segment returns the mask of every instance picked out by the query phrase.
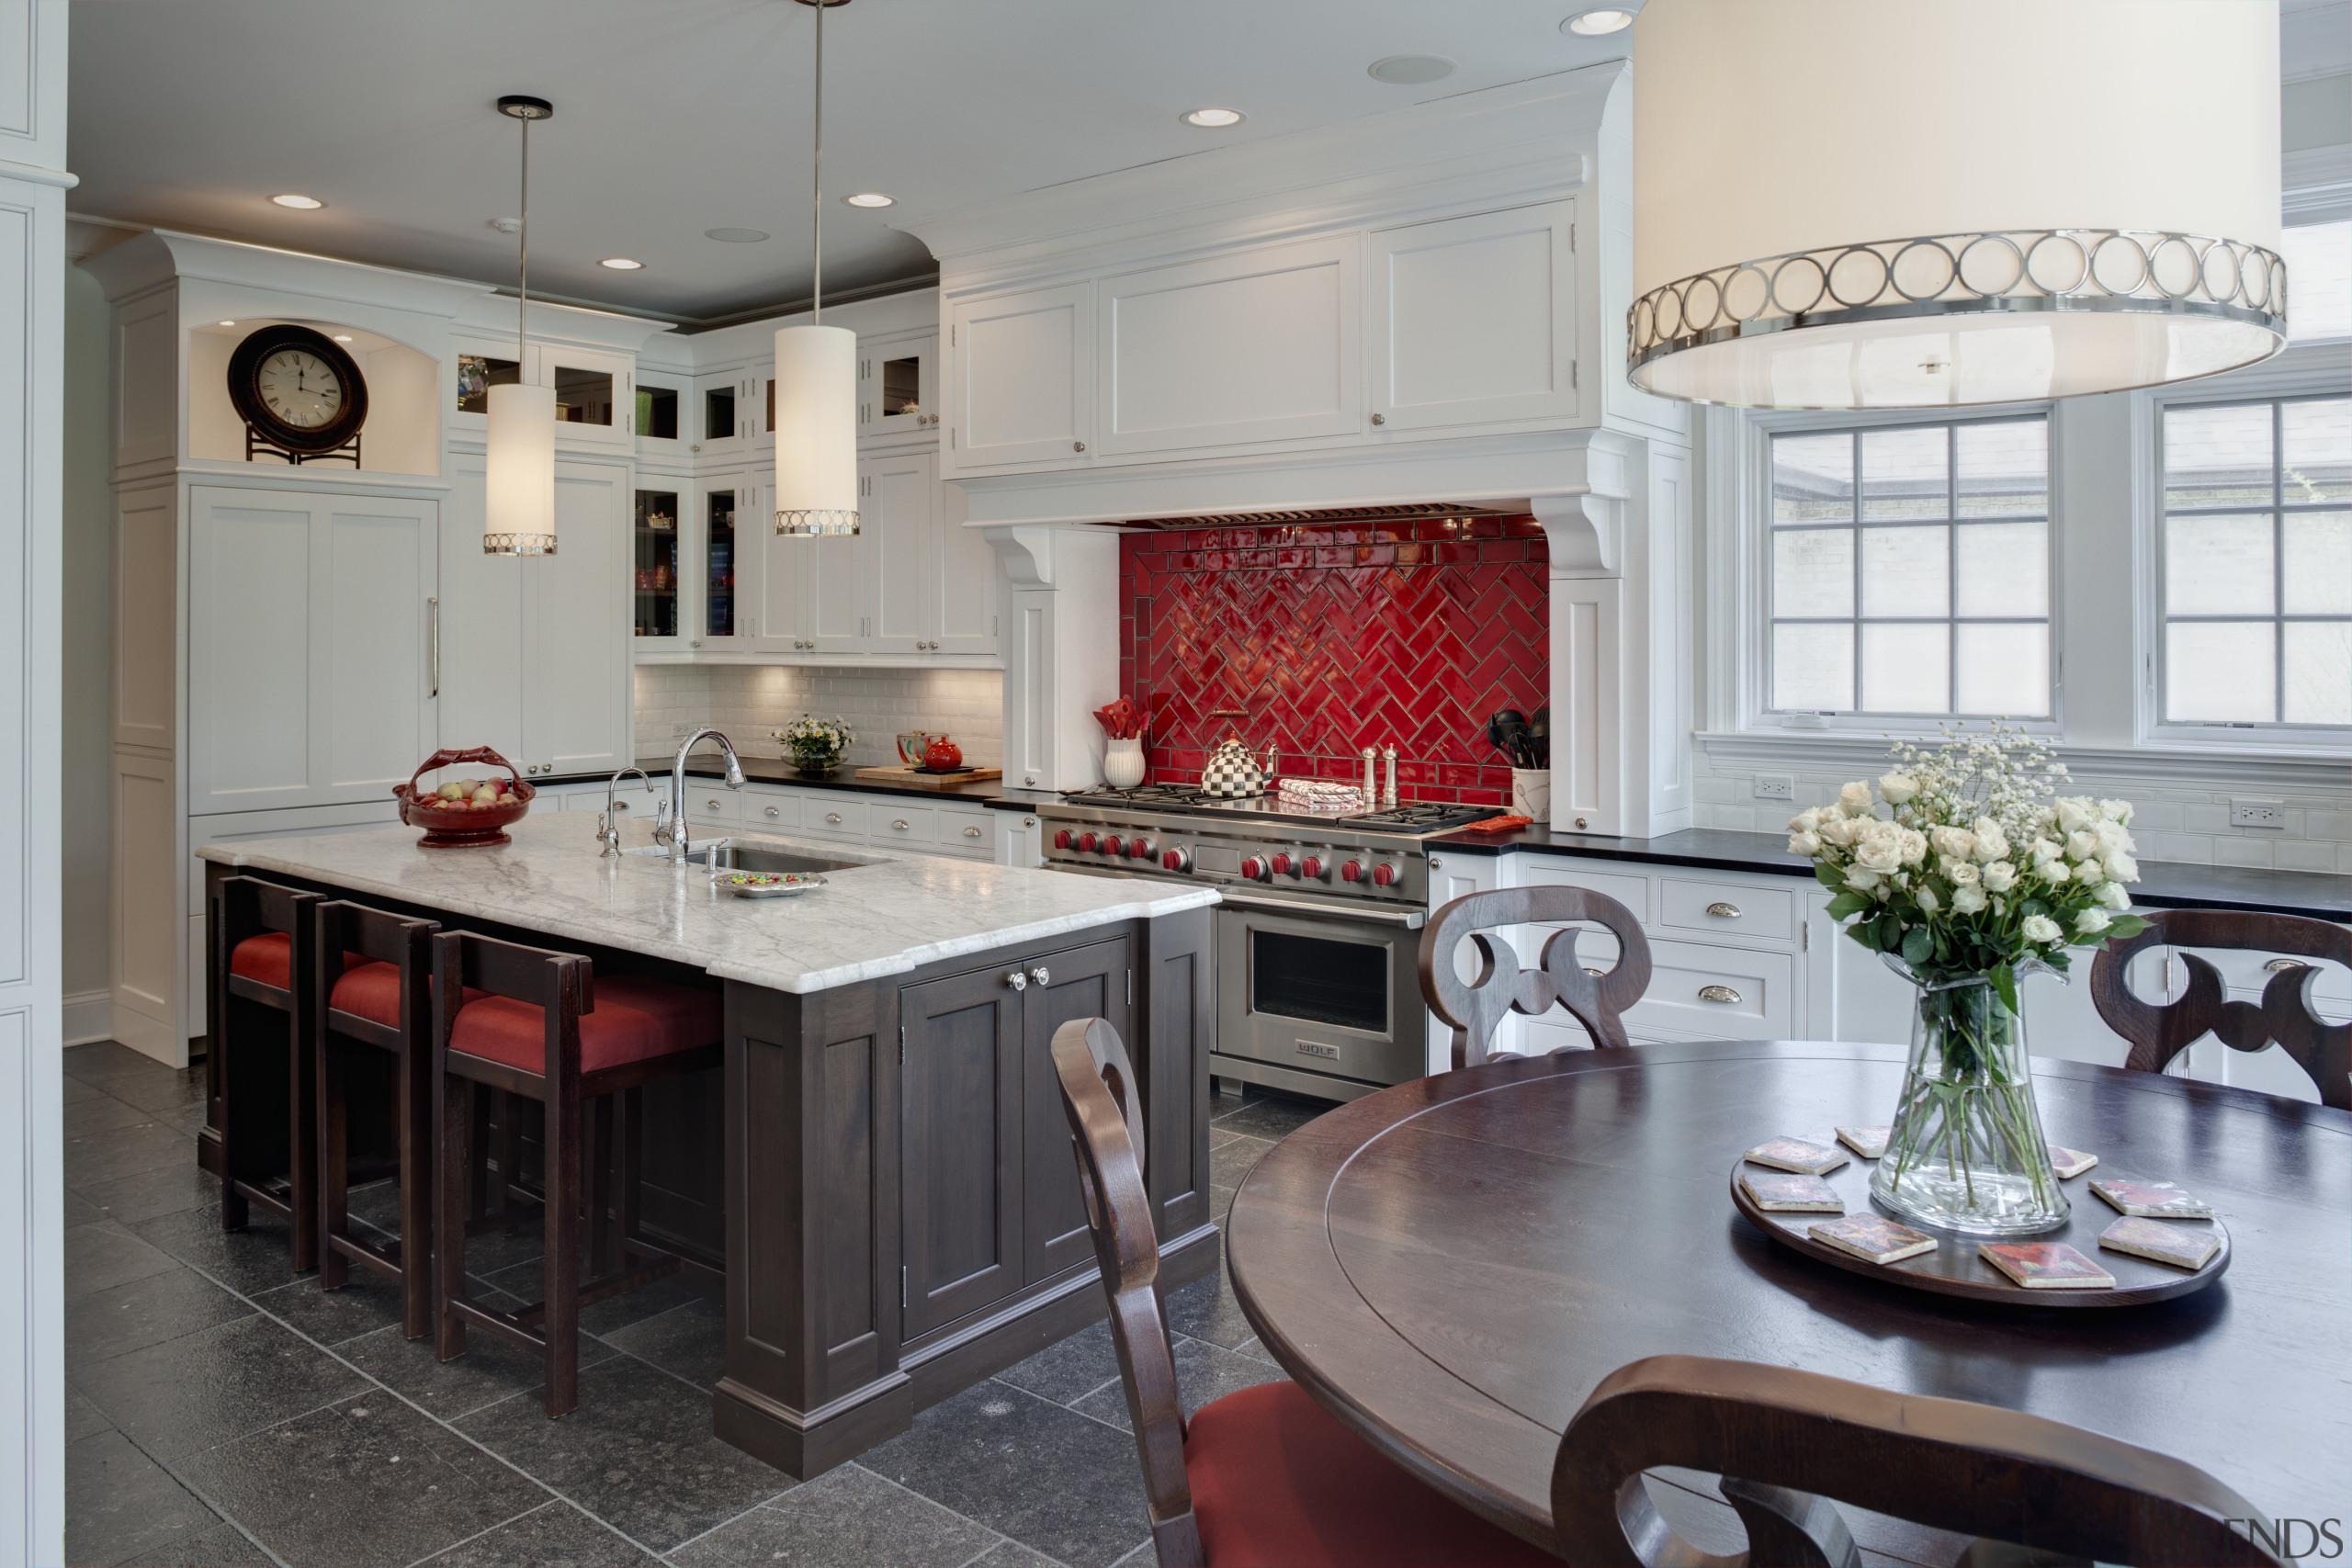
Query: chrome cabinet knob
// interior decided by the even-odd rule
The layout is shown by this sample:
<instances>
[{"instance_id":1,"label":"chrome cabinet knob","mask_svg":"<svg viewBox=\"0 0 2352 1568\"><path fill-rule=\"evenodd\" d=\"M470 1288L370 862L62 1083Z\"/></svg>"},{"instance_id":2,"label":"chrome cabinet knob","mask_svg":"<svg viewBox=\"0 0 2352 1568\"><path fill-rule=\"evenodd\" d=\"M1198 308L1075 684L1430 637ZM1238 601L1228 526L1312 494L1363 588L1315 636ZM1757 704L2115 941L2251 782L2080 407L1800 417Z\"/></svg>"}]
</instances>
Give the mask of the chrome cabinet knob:
<instances>
[{"instance_id":1,"label":"chrome cabinet knob","mask_svg":"<svg viewBox=\"0 0 2352 1568\"><path fill-rule=\"evenodd\" d=\"M1705 1001L1721 1004L1739 1004L1743 999L1739 992L1730 987L1719 984L1712 984L1701 987L1697 994L1699 998Z\"/></svg>"},{"instance_id":2,"label":"chrome cabinet knob","mask_svg":"<svg viewBox=\"0 0 2352 1568\"><path fill-rule=\"evenodd\" d=\"M1603 976L1606 972L1594 966L1585 965L1582 970L1586 975L1598 978Z\"/></svg>"},{"instance_id":3,"label":"chrome cabinet knob","mask_svg":"<svg viewBox=\"0 0 2352 1568\"><path fill-rule=\"evenodd\" d=\"M1375 411L1371 416L1371 423L1375 426L1385 425L1385 414Z\"/></svg>"},{"instance_id":4,"label":"chrome cabinet knob","mask_svg":"<svg viewBox=\"0 0 2352 1568\"><path fill-rule=\"evenodd\" d=\"M1708 904L1705 913L1712 917L1735 919L1741 917L1742 912L1738 907L1727 902L1718 901Z\"/></svg>"},{"instance_id":5,"label":"chrome cabinet knob","mask_svg":"<svg viewBox=\"0 0 2352 1568\"><path fill-rule=\"evenodd\" d=\"M2302 961L2287 957L2278 957L2267 962L2263 966L2267 972L2278 973L2310 967Z\"/></svg>"},{"instance_id":6,"label":"chrome cabinet knob","mask_svg":"<svg viewBox=\"0 0 2352 1568\"><path fill-rule=\"evenodd\" d=\"M617 812L624 812L629 809L629 804L625 800L615 800L613 808Z\"/></svg>"},{"instance_id":7,"label":"chrome cabinet knob","mask_svg":"<svg viewBox=\"0 0 2352 1568\"><path fill-rule=\"evenodd\" d=\"M1032 980L1041 987L1050 985L1050 976L1047 968L1042 965L1032 968L1029 973Z\"/></svg>"},{"instance_id":8,"label":"chrome cabinet knob","mask_svg":"<svg viewBox=\"0 0 2352 1568\"><path fill-rule=\"evenodd\" d=\"M1024 991L1028 984L1028 977L1018 969L1009 973L1006 977L1006 984L1016 992Z\"/></svg>"},{"instance_id":9,"label":"chrome cabinet knob","mask_svg":"<svg viewBox=\"0 0 2352 1568\"><path fill-rule=\"evenodd\" d=\"M1081 441L1073 441L1073 451L1080 453L1084 452L1086 448L1085 444Z\"/></svg>"}]
</instances>

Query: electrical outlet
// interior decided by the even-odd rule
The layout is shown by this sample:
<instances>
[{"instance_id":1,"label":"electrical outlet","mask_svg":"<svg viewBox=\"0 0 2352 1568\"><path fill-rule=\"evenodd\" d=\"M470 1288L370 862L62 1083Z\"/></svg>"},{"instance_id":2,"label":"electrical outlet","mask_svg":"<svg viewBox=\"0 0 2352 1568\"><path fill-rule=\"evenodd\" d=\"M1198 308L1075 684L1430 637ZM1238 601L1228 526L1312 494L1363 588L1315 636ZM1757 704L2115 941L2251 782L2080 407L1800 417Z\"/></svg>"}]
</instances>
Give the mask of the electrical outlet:
<instances>
[{"instance_id":1,"label":"electrical outlet","mask_svg":"<svg viewBox=\"0 0 2352 1568\"><path fill-rule=\"evenodd\" d=\"M695 732L700 726L692 721L676 721L671 728L671 739L682 739Z\"/></svg>"},{"instance_id":2,"label":"electrical outlet","mask_svg":"<svg viewBox=\"0 0 2352 1568\"><path fill-rule=\"evenodd\" d=\"M2285 826L2283 802L2276 799L2233 798L2230 800L2230 823L2233 827L2267 829L2281 829Z\"/></svg>"},{"instance_id":3,"label":"electrical outlet","mask_svg":"<svg viewBox=\"0 0 2352 1568\"><path fill-rule=\"evenodd\" d=\"M1752 795L1757 799L1793 803L1793 780L1792 775L1781 774L1758 774L1752 780Z\"/></svg>"}]
</instances>

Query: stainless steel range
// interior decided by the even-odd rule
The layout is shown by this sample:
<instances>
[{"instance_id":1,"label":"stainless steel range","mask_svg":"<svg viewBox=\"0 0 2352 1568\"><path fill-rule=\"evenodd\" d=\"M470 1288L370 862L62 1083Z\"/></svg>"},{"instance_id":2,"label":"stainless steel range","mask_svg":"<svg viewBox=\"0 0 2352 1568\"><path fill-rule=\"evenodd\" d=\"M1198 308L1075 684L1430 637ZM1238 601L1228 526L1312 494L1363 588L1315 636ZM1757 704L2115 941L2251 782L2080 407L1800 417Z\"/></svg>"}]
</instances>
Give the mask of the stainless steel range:
<instances>
[{"instance_id":1,"label":"stainless steel range","mask_svg":"<svg viewBox=\"0 0 2352 1568\"><path fill-rule=\"evenodd\" d=\"M1160 786L1078 793L1039 808L1048 866L1071 872L1207 884L1224 894L1217 913L1217 1037L1211 1062L1215 1075L1344 1100L1426 1072L1426 1021L1416 973L1418 934L1428 917L1429 837L1498 814L1495 807L1416 803L1353 815L1284 811L1271 795L1238 800L1213 797L1184 786Z\"/></svg>"}]
</instances>

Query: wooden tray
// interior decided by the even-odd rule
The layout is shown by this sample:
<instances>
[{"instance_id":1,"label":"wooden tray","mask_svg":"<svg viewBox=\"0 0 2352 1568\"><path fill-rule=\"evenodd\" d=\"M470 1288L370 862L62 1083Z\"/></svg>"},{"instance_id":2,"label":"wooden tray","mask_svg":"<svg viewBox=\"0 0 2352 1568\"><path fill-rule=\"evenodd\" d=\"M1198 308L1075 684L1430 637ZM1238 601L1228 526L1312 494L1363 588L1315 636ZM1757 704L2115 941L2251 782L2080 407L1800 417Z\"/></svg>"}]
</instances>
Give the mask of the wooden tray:
<instances>
[{"instance_id":1,"label":"wooden tray","mask_svg":"<svg viewBox=\"0 0 2352 1568\"><path fill-rule=\"evenodd\" d=\"M1763 1212L1748 1198L1738 1180L1743 1170L1766 1171L1736 1158L1730 1172L1731 1194L1740 1213L1772 1240L1811 1258L1891 1285L2023 1307L2100 1308L2133 1305L2177 1297L2203 1289L2226 1271L2233 1253L2228 1231L2219 1220L2179 1222L2185 1228L2210 1224L2222 1247L2203 1267L2192 1273L2140 1258L2099 1248L2098 1235L2121 1215L2089 1190L2086 1179L2064 1184L2073 1209L2065 1226L2035 1235L2007 1237L1972 1235L1901 1218L1900 1222L1938 1238L1936 1251L1889 1264L1875 1264L1817 1242L1808 1234L1809 1225L1835 1214ZM2013 1283L1976 1253L1980 1241L2007 1241L2067 1243L2093 1259L2117 1280L2113 1288L2099 1290L2025 1289ZM1845 1201L1848 1214L1883 1212L1871 1202L1869 1188L1875 1162L1857 1157L1824 1177ZM1828 1147L1830 1138L1806 1138Z\"/></svg>"},{"instance_id":2,"label":"wooden tray","mask_svg":"<svg viewBox=\"0 0 2352 1568\"><path fill-rule=\"evenodd\" d=\"M858 780L933 789L943 789L971 783L1002 778L1001 769L967 768L945 773L937 773L905 766L868 766L856 768L854 777Z\"/></svg>"}]
</instances>

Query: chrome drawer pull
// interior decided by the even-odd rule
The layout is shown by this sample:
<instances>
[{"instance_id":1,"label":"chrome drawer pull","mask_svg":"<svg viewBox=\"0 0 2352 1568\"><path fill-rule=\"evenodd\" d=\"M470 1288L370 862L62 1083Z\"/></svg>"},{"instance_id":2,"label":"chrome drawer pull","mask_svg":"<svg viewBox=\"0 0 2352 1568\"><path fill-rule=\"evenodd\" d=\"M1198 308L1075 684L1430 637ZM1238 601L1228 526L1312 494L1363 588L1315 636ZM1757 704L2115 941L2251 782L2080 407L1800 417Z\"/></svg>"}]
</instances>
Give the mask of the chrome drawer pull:
<instances>
[{"instance_id":1,"label":"chrome drawer pull","mask_svg":"<svg viewBox=\"0 0 2352 1568\"><path fill-rule=\"evenodd\" d=\"M2277 973L2310 967L2307 964L2300 960L2285 957L2278 957L2267 962L2263 967L2267 972Z\"/></svg>"},{"instance_id":2,"label":"chrome drawer pull","mask_svg":"<svg viewBox=\"0 0 2352 1568\"><path fill-rule=\"evenodd\" d=\"M1719 984L1713 984L1701 987L1697 994L1700 999L1710 1002L1724 1004L1739 1004L1743 999L1739 992L1730 987Z\"/></svg>"},{"instance_id":3,"label":"chrome drawer pull","mask_svg":"<svg viewBox=\"0 0 2352 1568\"><path fill-rule=\"evenodd\" d=\"M1041 965L1033 968L1030 972L1030 976L1037 986L1044 987L1049 985L1050 979L1048 969Z\"/></svg>"},{"instance_id":4,"label":"chrome drawer pull","mask_svg":"<svg viewBox=\"0 0 2352 1568\"><path fill-rule=\"evenodd\" d=\"M897 819L892 822L892 826L895 830L905 831L910 829L910 823L904 819Z\"/></svg>"},{"instance_id":5,"label":"chrome drawer pull","mask_svg":"<svg viewBox=\"0 0 2352 1568\"><path fill-rule=\"evenodd\" d=\"M1597 967L1587 965L1582 967L1585 974L1597 978L1604 976L1606 972Z\"/></svg>"},{"instance_id":6,"label":"chrome drawer pull","mask_svg":"<svg viewBox=\"0 0 2352 1568\"><path fill-rule=\"evenodd\" d=\"M977 839L982 837L982 830L977 827L967 827L963 829L965 837Z\"/></svg>"},{"instance_id":7,"label":"chrome drawer pull","mask_svg":"<svg viewBox=\"0 0 2352 1568\"><path fill-rule=\"evenodd\" d=\"M1705 913L1712 917L1726 919L1741 919L1742 911L1736 905L1723 901L1715 901L1707 906Z\"/></svg>"},{"instance_id":8,"label":"chrome drawer pull","mask_svg":"<svg viewBox=\"0 0 2352 1568\"><path fill-rule=\"evenodd\" d=\"M1006 975L1006 984L1017 992L1024 991L1028 984L1028 977L1018 969Z\"/></svg>"},{"instance_id":9,"label":"chrome drawer pull","mask_svg":"<svg viewBox=\"0 0 2352 1568\"><path fill-rule=\"evenodd\" d=\"M777 818L780 814L779 808L774 806L769 806L764 808L764 814L770 818Z\"/></svg>"},{"instance_id":10,"label":"chrome drawer pull","mask_svg":"<svg viewBox=\"0 0 2352 1568\"><path fill-rule=\"evenodd\" d=\"M719 807L719 801L715 797L707 802L707 810L717 811Z\"/></svg>"},{"instance_id":11,"label":"chrome drawer pull","mask_svg":"<svg viewBox=\"0 0 2352 1568\"><path fill-rule=\"evenodd\" d=\"M826 821L832 824L840 824L842 820L842 814L828 812L826 816Z\"/></svg>"}]
</instances>

